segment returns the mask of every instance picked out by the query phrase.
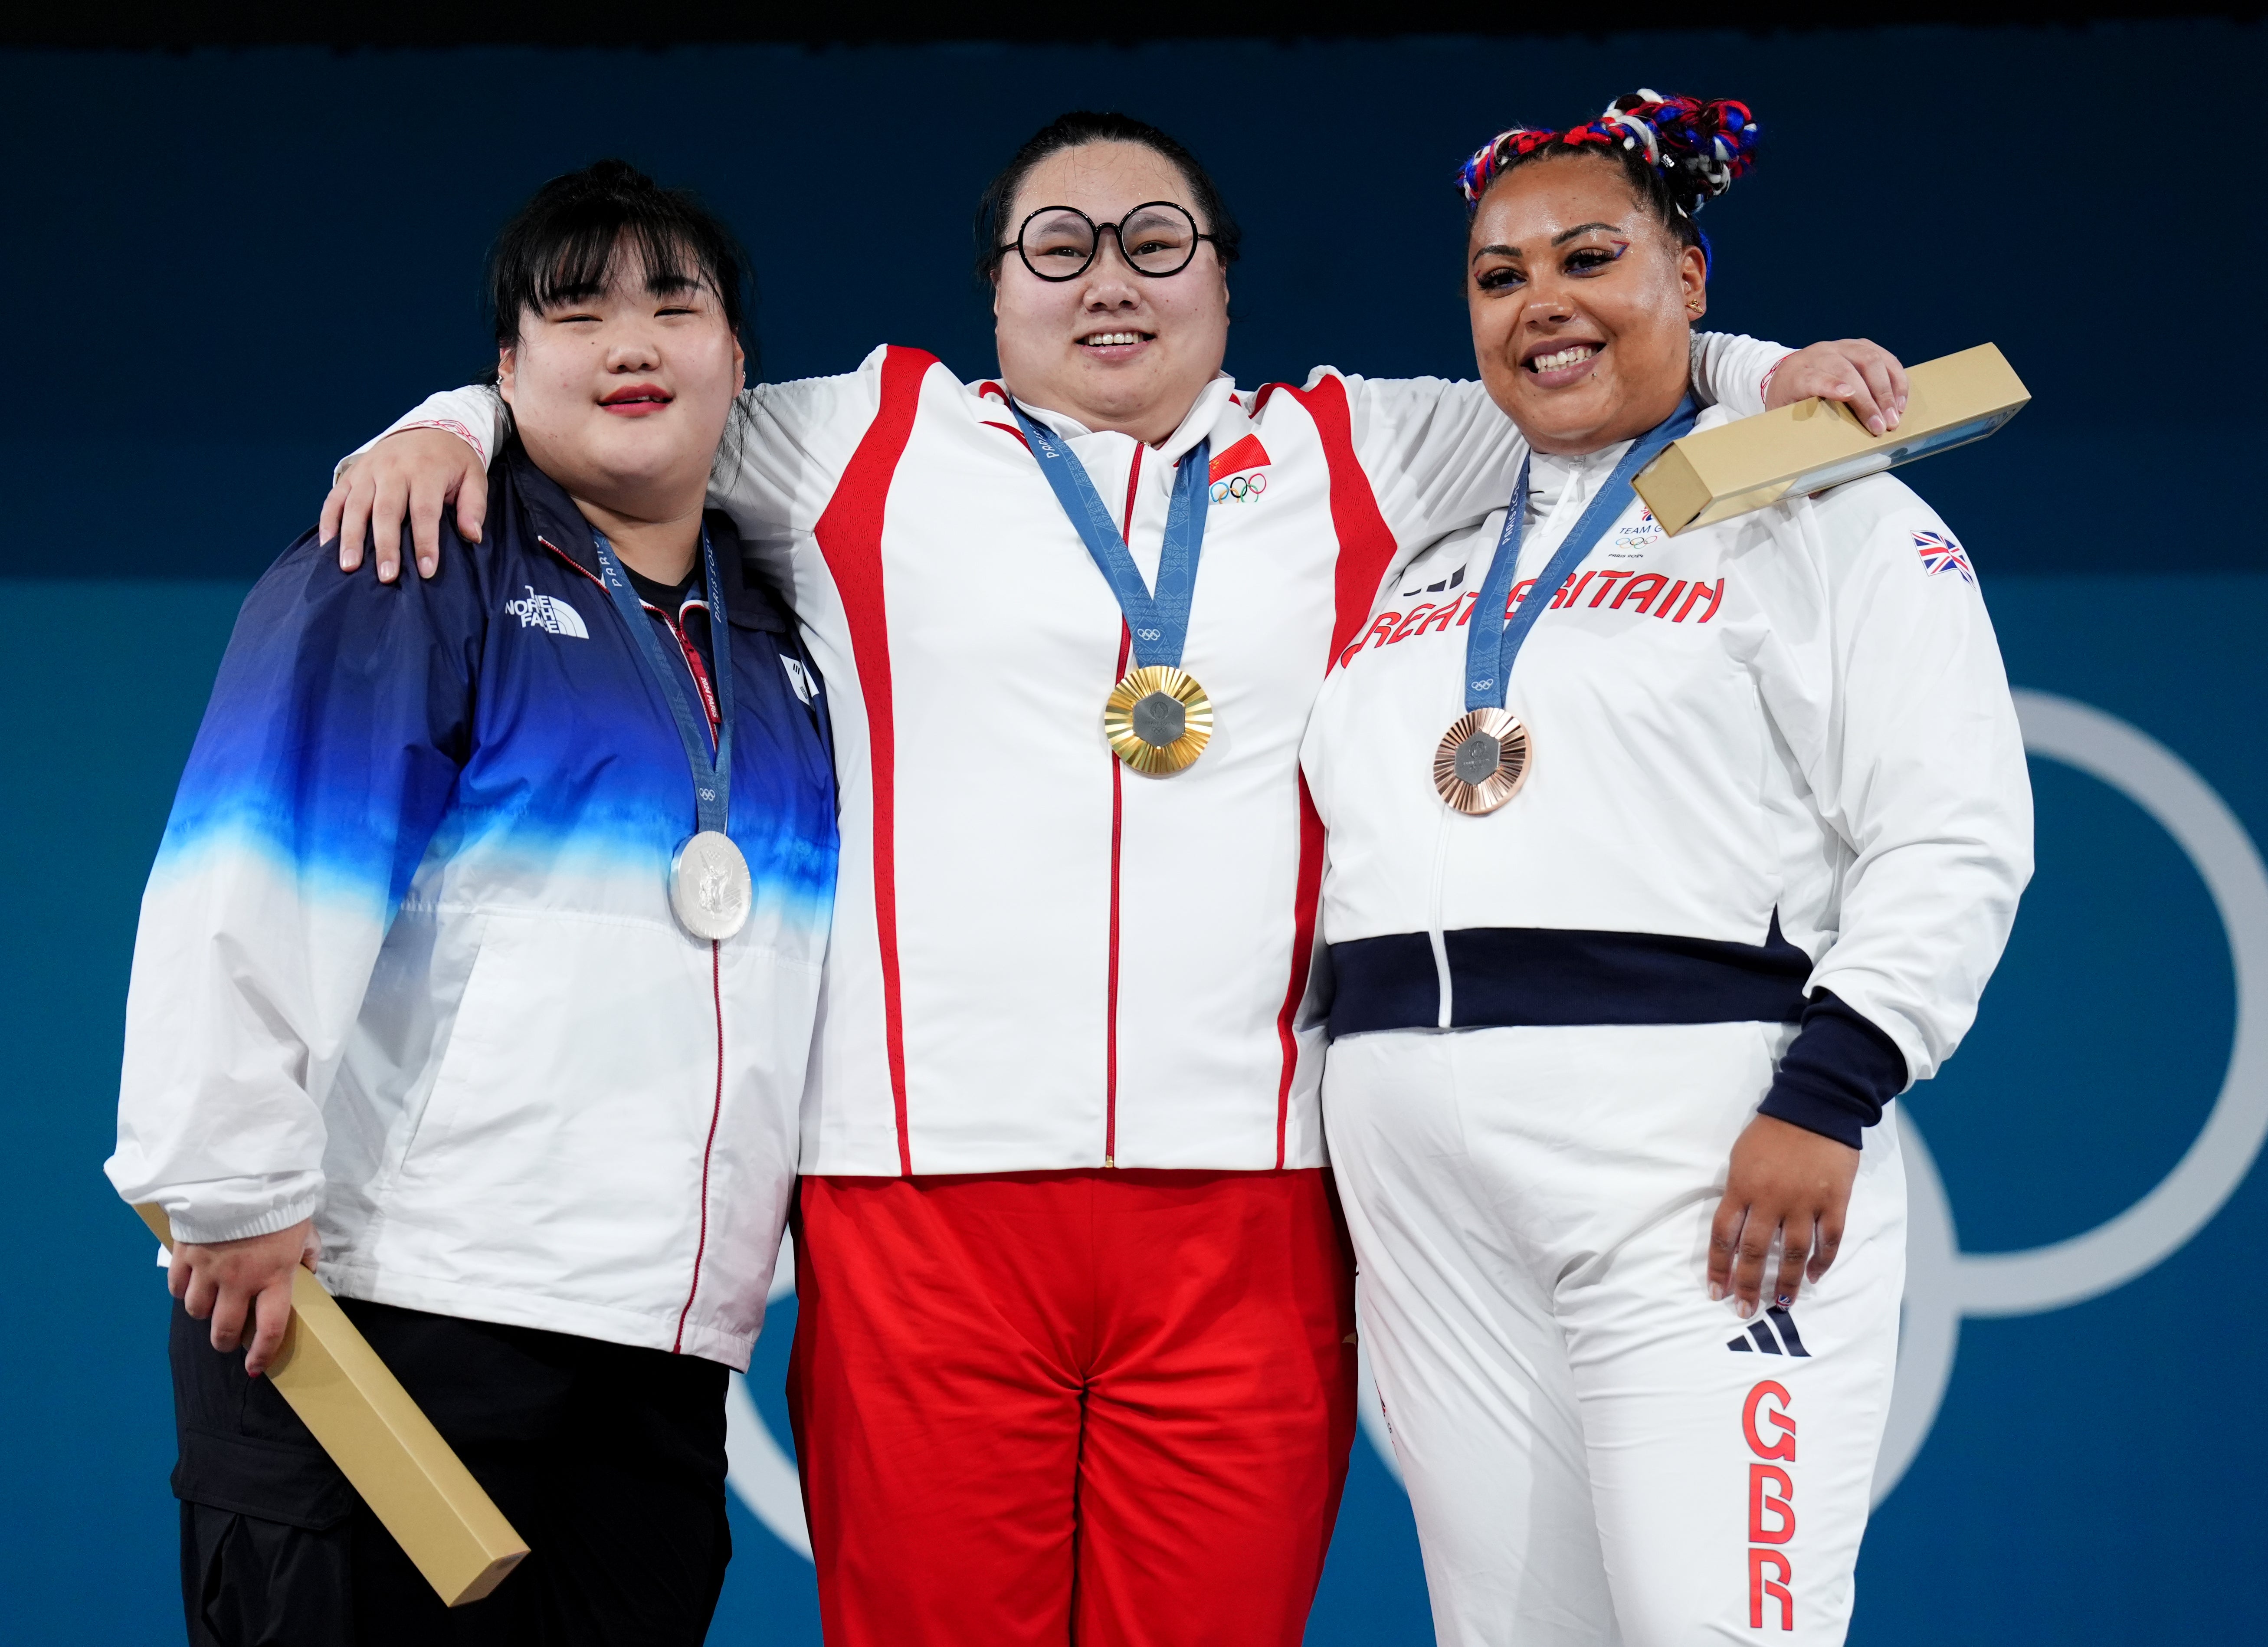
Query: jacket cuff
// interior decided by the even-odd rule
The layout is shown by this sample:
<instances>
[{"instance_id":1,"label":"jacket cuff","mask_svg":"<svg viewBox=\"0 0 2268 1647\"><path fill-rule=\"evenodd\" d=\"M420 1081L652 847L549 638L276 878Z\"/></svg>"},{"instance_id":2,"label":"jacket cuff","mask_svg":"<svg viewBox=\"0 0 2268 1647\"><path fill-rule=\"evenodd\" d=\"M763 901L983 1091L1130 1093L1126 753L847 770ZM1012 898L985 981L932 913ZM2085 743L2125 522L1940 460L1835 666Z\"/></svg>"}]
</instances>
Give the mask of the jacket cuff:
<instances>
[{"instance_id":1,"label":"jacket cuff","mask_svg":"<svg viewBox=\"0 0 2268 1647\"><path fill-rule=\"evenodd\" d=\"M1799 1032L1782 1061L1759 1112L1834 1139L1853 1148L1862 1147L1864 1128L1878 1123L1888 1103L1908 1084L1904 1057L1887 1035L1829 991L1815 993L1801 1018Z\"/></svg>"},{"instance_id":2,"label":"jacket cuff","mask_svg":"<svg viewBox=\"0 0 2268 1647\"><path fill-rule=\"evenodd\" d=\"M167 1208L167 1216L176 1244L183 1242L202 1245L251 1237L285 1230L314 1215L320 1197L309 1194L256 1216L231 1218L225 1215L206 1222Z\"/></svg>"}]
</instances>

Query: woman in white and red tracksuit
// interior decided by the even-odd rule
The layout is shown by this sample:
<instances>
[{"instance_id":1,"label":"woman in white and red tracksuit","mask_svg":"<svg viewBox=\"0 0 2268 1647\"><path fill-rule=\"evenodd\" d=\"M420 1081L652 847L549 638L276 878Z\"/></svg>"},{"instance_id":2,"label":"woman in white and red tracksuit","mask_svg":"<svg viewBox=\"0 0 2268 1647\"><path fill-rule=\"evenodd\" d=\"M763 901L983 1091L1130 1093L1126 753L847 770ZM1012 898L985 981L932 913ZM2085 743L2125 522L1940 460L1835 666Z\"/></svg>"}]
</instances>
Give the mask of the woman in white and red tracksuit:
<instances>
[{"instance_id":1,"label":"woman in white and red tracksuit","mask_svg":"<svg viewBox=\"0 0 2268 1647\"><path fill-rule=\"evenodd\" d=\"M880 349L851 374L754 389L752 432L717 490L762 560L788 579L833 696L845 854L804 1129L799 1335L790 1384L828 1634L836 1643L1296 1643L1319 1576L1353 1432L1351 1280L1317 1119L1321 1027L1305 1020L1322 839L1297 773L1298 741L1329 660L1356 636L1396 554L1485 513L1509 484L1521 443L1476 384L1367 381L1329 371L1250 395L1220 373L1235 229L1204 169L1164 133L1117 115L1066 115L1027 143L986 196L979 235L998 311L1001 378L967 384L917 350ZM1145 585L1153 586L1180 471L1201 461L1208 500L1182 661L1211 701L1212 742L1186 771L1144 777L1111 755L1104 698L1136 659L1120 604L1042 468L1019 410L1076 461ZM423 405L334 495L354 515L465 468L457 432L490 447L496 409L479 391L454 391ZM1779 349L1714 337L1696 351L1704 384L1753 411ZM1828 352L1820 376L1848 375L1849 353Z\"/></svg>"},{"instance_id":2,"label":"woman in white and red tracksuit","mask_svg":"<svg viewBox=\"0 0 2268 1647\"><path fill-rule=\"evenodd\" d=\"M1667 537L1629 485L1651 449L1691 423L1686 337L1705 304L1706 255L1690 214L1744 167L1755 126L1744 107L1640 95L1572 132L1509 131L1471 162L1469 298L1483 378L1535 450L1505 513L1432 546L1403 570L1321 695L1305 747L1305 772L1329 834L1322 922L1336 981L1323 1099L1332 1158L1363 1275L1362 1329L1415 1510L1442 1643L1668 1647L1707 1640L1842 1641L1892 1379L1904 1270L1904 1191L1888 1101L1942 1065L1970 1023L2030 870L2030 804L2023 750L1992 628L1965 550L1918 497L1885 475ZM1509 728L1476 748L1449 729L1503 710L1528 740L1516 789Z\"/></svg>"}]
</instances>

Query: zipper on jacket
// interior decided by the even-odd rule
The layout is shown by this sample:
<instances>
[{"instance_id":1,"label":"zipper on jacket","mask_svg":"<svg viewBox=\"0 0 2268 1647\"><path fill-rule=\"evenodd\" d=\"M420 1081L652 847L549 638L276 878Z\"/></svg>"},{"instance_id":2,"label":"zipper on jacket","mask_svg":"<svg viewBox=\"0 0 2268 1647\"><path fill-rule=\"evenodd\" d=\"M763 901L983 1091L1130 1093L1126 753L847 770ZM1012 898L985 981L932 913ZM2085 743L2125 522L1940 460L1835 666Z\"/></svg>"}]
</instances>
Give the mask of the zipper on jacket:
<instances>
[{"instance_id":1,"label":"zipper on jacket","mask_svg":"<svg viewBox=\"0 0 2268 1647\"><path fill-rule=\"evenodd\" d=\"M1437 1027L1444 1030L1453 1027L1454 1004L1452 976L1446 951L1443 909L1450 828L1455 815L1446 805L1440 807L1428 909L1428 934L1437 972L1439 1001Z\"/></svg>"},{"instance_id":2,"label":"zipper on jacket","mask_svg":"<svg viewBox=\"0 0 2268 1647\"><path fill-rule=\"evenodd\" d=\"M1447 867L1452 829L1461 816L1444 806L1437 809L1437 833L1429 896L1427 932L1436 969L1439 1002L1436 1028L1446 1030L1454 1026L1454 980L1445 943L1445 905ZM1565 490L1551 512L1555 515L1565 508L1584 506L1583 483L1587 477L1579 469L1571 473ZM1540 516L1529 524L1535 537L1523 534L1523 549L1539 541L1545 520ZM1530 590L1528 599L1557 599L1557 591ZM1513 499L1510 506L1528 508L1528 499ZM1513 583L1516 587L1520 568L1514 565ZM1477 581L1485 582L1484 572Z\"/></svg>"},{"instance_id":3,"label":"zipper on jacket","mask_svg":"<svg viewBox=\"0 0 2268 1647\"><path fill-rule=\"evenodd\" d=\"M681 1354L685 1324L697 1295L705 1249L710 1175L714 1142L720 1119L725 1073L724 1031L721 991L721 943L712 940L712 998L715 1017L716 1061L711 1113L704 1145L701 1171L698 1234L691 1281L685 1304L681 1309L671 1354Z\"/></svg>"},{"instance_id":4,"label":"zipper on jacket","mask_svg":"<svg viewBox=\"0 0 2268 1647\"><path fill-rule=\"evenodd\" d=\"M716 1057L711 1117L704 1142L700 1178L696 1249L687 1299L681 1310L671 1353L681 1353L685 1324L697 1296L705 1254L711 1173L714 1143L720 1120L725 1075L725 1040L721 986L721 942L711 941ZM650 604L640 602L663 622L676 642L702 699L711 734L712 750L721 739L721 708L709 674L680 621ZM712 630L718 615L708 612Z\"/></svg>"},{"instance_id":5,"label":"zipper on jacket","mask_svg":"<svg viewBox=\"0 0 2268 1647\"><path fill-rule=\"evenodd\" d=\"M681 1309L670 1353L681 1354L685 1324L697 1295L705 1251L710 1179L715 1138L720 1122L725 1071L724 1026L721 990L721 944L711 940L712 984L716 1053L711 1112L704 1144L700 1178L696 1249L687 1299ZM722 730L719 705L707 671L680 624L659 609L641 600L640 606L660 619L674 638L703 703L714 749ZM537 541L563 563L595 583L597 578L540 535ZM711 610L707 614L713 628L719 616Z\"/></svg>"},{"instance_id":6,"label":"zipper on jacket","mask_svg":"<svg viewBox=\"0 0 2268 1647\"><path fill-rule=\"evenodd\" d=\"M1113 792L1110 897L1108 934L1108 991L1107 1028L1106 1130L1103 1167L1115 1170L1121 920L1123 765L1113 754L1111 757ZM1130 546L1131 519L1138 493L1138 484L1145 447L1138 439L1130 463L1124 511L1122 520L1122 539ZM1130 634L1123 623L1117 664L1118 676L1123 677L1130 661Z\"/></svg>"}]
</instances>

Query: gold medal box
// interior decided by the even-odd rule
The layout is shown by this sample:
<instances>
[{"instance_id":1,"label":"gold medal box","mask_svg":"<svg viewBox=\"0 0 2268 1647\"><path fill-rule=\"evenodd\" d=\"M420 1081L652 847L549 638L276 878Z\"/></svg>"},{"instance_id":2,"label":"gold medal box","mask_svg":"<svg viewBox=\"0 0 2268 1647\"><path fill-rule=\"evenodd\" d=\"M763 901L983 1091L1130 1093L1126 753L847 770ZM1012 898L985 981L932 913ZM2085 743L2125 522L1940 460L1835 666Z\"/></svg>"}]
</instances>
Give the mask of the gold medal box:
<instances>
[{"instance_id":1,"label":"gold medal box","mask_svg":"<svg viewBox=\"0 0 2268 1647\"><path fill-rule=\"evenodd\" d=\"M1815 398L1683 437L1671 445L1631 483L1665 532L1671 535L1867 476L1991 435L2029 403L2029 392L1994 344L1988 343L1913 366L1908 370L1909 402L1897 430L1875 437L1842 404Z\"/></svg>"},{"instance_id":2,"label":"gold medal box","mask_svg":"<svg viewBox=\"0 0 2268 1647\"><path fill-rule=\"evenodd\" d=\"M489 1595L527 1554L529 1548L315 1275L302 1267L293 1274L292 1319L267 1376L446 1605L459 1606ZM169 1252L173 1244L167 1215L158 1205L138 1205L134 1208Z\"/></svg>"}]
</instances>

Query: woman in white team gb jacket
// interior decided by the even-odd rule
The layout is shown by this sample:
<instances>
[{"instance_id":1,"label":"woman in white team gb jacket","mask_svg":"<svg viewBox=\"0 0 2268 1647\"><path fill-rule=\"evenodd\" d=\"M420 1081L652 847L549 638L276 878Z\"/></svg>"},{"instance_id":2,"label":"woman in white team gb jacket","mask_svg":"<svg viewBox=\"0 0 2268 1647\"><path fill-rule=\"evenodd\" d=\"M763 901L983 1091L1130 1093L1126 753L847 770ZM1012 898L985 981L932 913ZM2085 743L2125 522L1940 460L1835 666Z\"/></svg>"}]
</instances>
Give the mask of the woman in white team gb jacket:
<instances>
[{"instance_id":1,"label":"woman in white team gb jacket","mask_svg":"<svg viewBox=\"0 0 2268 1647\"><path fill-rule=\"evenodd\" d=\"M1442 1643L1648 1646L1720 1640L1842 1641L1892 1375L1904 1268L1904 1186L1886 1102L1952 1053L2001 950L2030 866L2027 767L1994 637L1965 551L1926 504L1887 476L1667 538L1628 484L1658 445L1689 425L1687 334L1703 308L1707 255L1689 214L1744 169L1756 129L1745 107L1640 96L1569 132L1509 131L1470 163L1469 309L1483 379L1535 449L1521 516L1447 537L1401 571L1322 691L1304 747L1305 771L1329 835L1322 921L1336 977L1322 1106L1363 1283L1361 1327L1415 1509Z\"/></svg>"},{"instance_id":2,"label":"woman in white team gb jacket","mask_svg":"<svg viewBox=\"0 0 2268 1647\"><path fill-rule=\"evenodd\" d=\"M1508 487L1521 441L1477 386L1315 375L1306 387L1244 394L1221 373L1235 228L1202 166L1162 132L1120 116L1069 115L1035 137L992 187L980 218L981 267L996 297L1001 379L967 384L916 350L880 350L854 373L753 390L751 436L718 489L757 555L787 576L830 689L845 851L802 1139L798 1337L791 1383L826 1627L832 1643L1296 1643L1327 1546L1353 1424L1351 1269L1325 1171L1316 1101L1322 1037L1299 1019L1311 964L1322 834L1301 797L1297 743L1330 659L1355 636L1398 549L1479 519ZM403 495L475 494L498 422L487 395L443 395L345 476L332 519L381 510L378 543L394 549ZM1114 759L1105 700L1133 669L1171 667L1203 683L1211 740L1181 772L1174 737ZM1700 352L1705 386L1754 411L1778 349L1718 337ZM1781 371L1859 383L1847 349Z\"/></svg>"}]
</instances>

